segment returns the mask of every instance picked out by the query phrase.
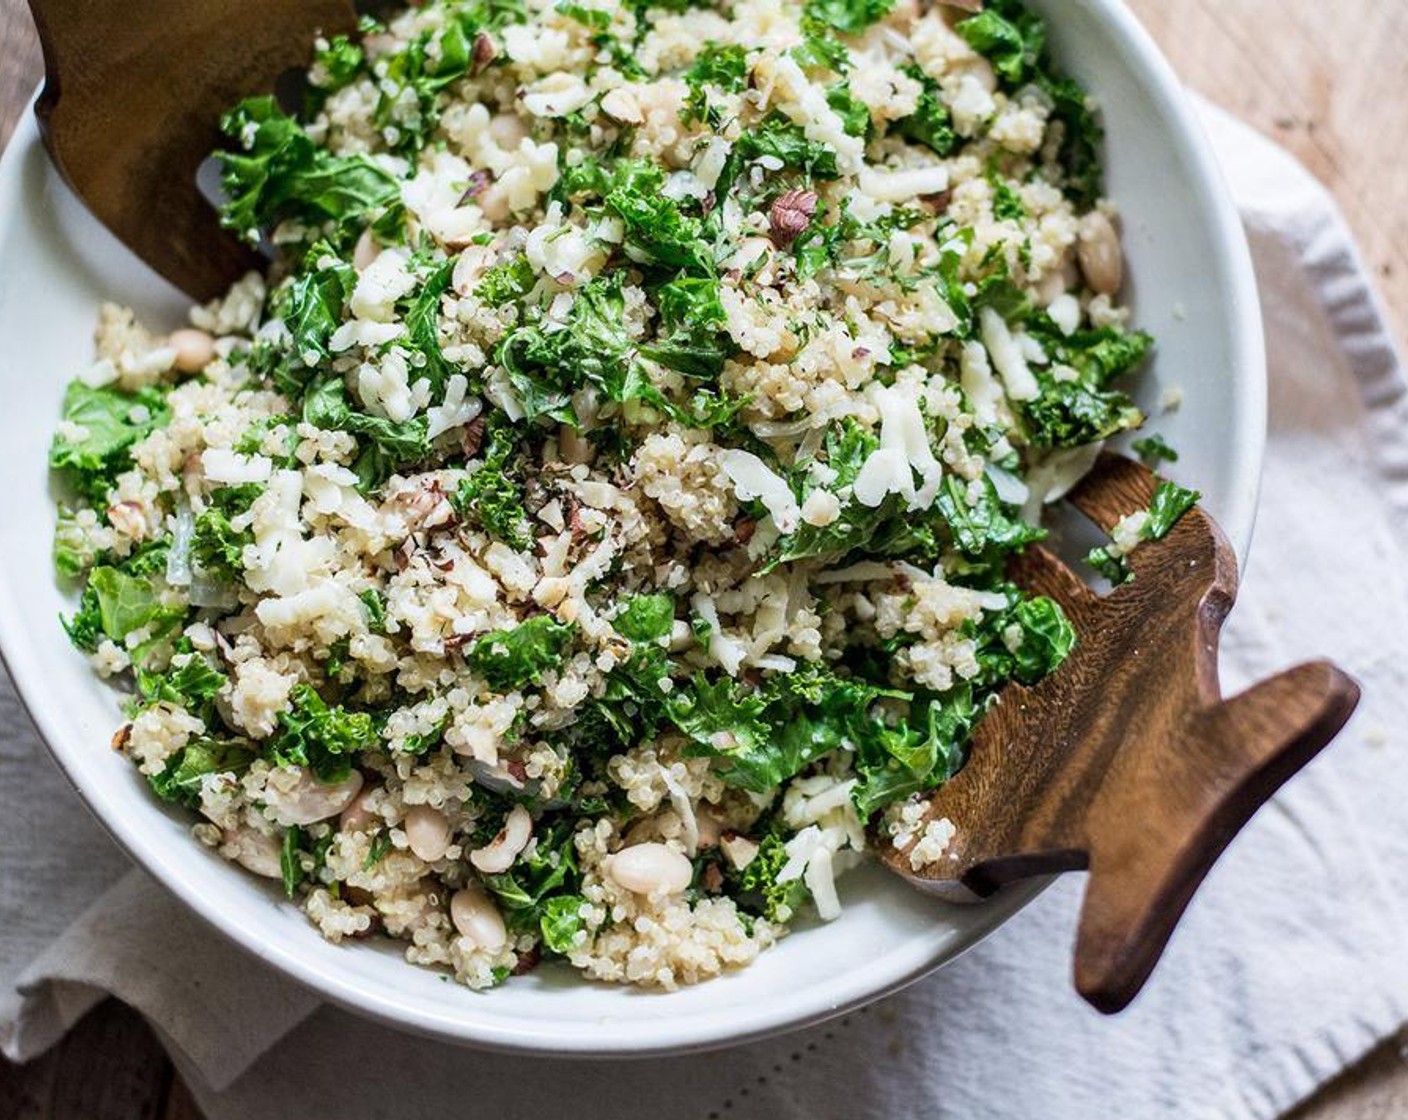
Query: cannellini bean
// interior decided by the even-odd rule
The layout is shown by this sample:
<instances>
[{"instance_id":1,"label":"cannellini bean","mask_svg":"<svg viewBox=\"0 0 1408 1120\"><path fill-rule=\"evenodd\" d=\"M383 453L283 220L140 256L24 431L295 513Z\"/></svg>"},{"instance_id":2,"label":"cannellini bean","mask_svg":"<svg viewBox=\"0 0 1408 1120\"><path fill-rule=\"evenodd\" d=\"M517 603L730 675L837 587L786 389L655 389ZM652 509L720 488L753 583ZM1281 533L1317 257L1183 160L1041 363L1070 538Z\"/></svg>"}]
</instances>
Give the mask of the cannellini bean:
<instances>
[{"instance_id":1,"label":"cannellini bean","mask_svg":"<svg viewBox=\"0 0 1408 1120\"><path fill-rule=\"evenodd\" d=\"M443 858L450 844L451 831L448 819L441 811L427 805L417 805L409 808L403 825L411 851L419 858L428 863L433 863Z\"/></svg>"},{"instance_id":2,"label":"cannellini bean","mask_svg":"<svg viewBox=\"0 0 1408 1120\"><path fill-rule=\"evenodd\" d=\"M382 247L377 241L370 227L364 229L355 245L353 255L353 266L358 273L365 271L380 254Z\"/></svg>"},{"instance_id":3,"label":"cannellini bean","mask_svg":"<svg viewBox=\"0 0 1408 1120\"><path fill-rule=\"evenodd\" d=\"M490 844L471 853L470 861L478 871L488 874L495 874L507 871L517 857L525 848L532 835L532 817L522 805L515 805L506 818L503 828Z\"/></svg>"},{"instance_id":4,"label":"cannellini bean","mask_svg":"<svg viewBox=\"0 0 1408 1120\"><path fill-rule=\"evenodd\" d=\"M213 361L216 355L213 336L202 330L186 328L173 331L167 339L167 346L175 352L174 365L179 372L189 374L198 373Z\"/></svg>"},{"instance_id":5,"label":"cannellini bean","mask_svg":"<svg viewBox=\"0 0 1408 1120\"><path fill-rule=\"evenodd\" d=\"M686 856L663 843L641 843L624 849L612 856L606 868L607 875L620 886L635 893L649 895L665 895L681 893L688 887L693 875L693 866Z\"/></svg>"},{"instance_id":6,"label":"cannellini bean","mask_svg":"<svg viewBox=\"0 0 1408 1120\"><path fill-rule=\"evenodd\" d=\"M345 832L356 832L365 831L380 822L380 817L372 811L369 805L369 798L373 790L365 787L348 805L342 812L339 821L339 830Z\"/></svg>"},{"instance_id":7,"label":"cannellini bean","mask_svg":"<svg viewBox=\"0 0 1408 1120\"><path fill-rule=\"evenodd\" d=\"M359 794L363 785L363 778L360 772L353 770L346 779L336 783L323 783L311 771L302 770L297 785L287 792L271 785L266 793L266 799L277 823L286 826L311 824L339 815Z\"/></svg>"},{"instance_id":8,"label":"cannellini bean","mask_svg":"<svg viewBox=\"0 0 1408 1120\"><path fill-rule=\"evenodd\" d=\"M498 950L506 943L507 933L503 919L494 903L483 890L475 885L456 892L450 900L450 912L452 923L459 934L470 939L476 947L490 951Z\"/></svg>"},{"instance_id":9,"label":"cannellini bean","mask_svg":"<svg viewBox=\"0 0 1408 1120\"><path fill-rule=\"evenodd\" d=\"M559 449L564 462L570 464L586 464L591 462L594 457L594 447L573 425L563 424L559 431Z\"/></svg>"},{"instance_id":10,"label":"cannellini bean","mask_svg":"<svg viewBox=\"0 0 1408 1120\"><path fill-rule=\"evenodd\" d=\"M1081 270L1090 288L1098 294L1115 295L1121 287L1123 278L1123 255L1118 234L1109 218L1103 212L1093 211L1082 219L1079 233L1078 254Z\"/></svg>"},{"instance_id":11,"label":"cannellini bean","mask_svg":"<svg viewBox=\"0 0 1408 1120\"><path fill-rule=\"evenodd\" d=\"M221 853L257 875L276 879L281 878L280 843L276 839L245 826L223 830Z\"/></svg>"}]
</instances>

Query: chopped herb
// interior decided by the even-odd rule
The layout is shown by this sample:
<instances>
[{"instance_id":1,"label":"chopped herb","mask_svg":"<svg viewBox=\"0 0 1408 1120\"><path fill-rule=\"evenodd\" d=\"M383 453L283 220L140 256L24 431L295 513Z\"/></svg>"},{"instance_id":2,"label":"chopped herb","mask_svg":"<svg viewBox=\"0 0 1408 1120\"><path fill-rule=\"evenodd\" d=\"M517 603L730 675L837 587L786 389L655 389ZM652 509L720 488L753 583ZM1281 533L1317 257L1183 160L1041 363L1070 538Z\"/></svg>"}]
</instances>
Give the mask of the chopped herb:
<instances>
[{"instance_id":1,"label":"chopped herb","mask_svg":"<svg viewBox=\"0 0 1408 1120\"><path fill-rule=\"evenodd\" d=\"M268 754L278 766L296 765L309 767L320 781L331 783L342 781L348 776L355 756L376 742L376 732L370 715L327 704L310 685L300 684L293 689L291 707L278 716L279 729L269 743Z\"/></svg>"},{"instance_id":2,"label":"chopped herb","mask_svg":"<svg viewBox=\"0 0 1408 1120\"><path fill-rule=\"evenodd\" d=\"M884 17L893 8L895 0L807 0L804 12L805 18L827 25L843 33L856 34Z\"/></svg>"},{"instance_id":3,"label":"chopped herb","mask_svg":"<svg viewBox=\"0 0 1408 1120\"><path fill-rule=\"evenodd\" d=\"M1133 441L1132 448L1144 463L1152 469L1156 469L1164 462L1174 463L1178 461L1180 455L1164 439L1161 435L1154 433L1147 437Z\"/></svg>"},{"instance_id":4,"label":"chopped herb","mask_svg":"<svg viewBox=\"0 0 1408 1120\"><path fill-rule=\"evenodd\" d=\"M549 615L537 615L515 627L489 633L476 640L469 650L468 661L493 689L502 693L542 682L542 672L559 666L576 627L561 623Z\"/></svg>"},{"instance_id":5,"label":"chopped herb","mask_svg":"<svg viewBox=\"0 0 1408 1120\"><path fill-rule=\"evenodd\" d=\"M49 464L82 495L94 503L103 503L118 474L130 466L130 447L165 422L169 416L163 393L157 389L144 389L132 394L113 387L94 388L74 379L66 390L63 408L65 427L53 439L49 454Z\"/></svg>"}]
</instances>

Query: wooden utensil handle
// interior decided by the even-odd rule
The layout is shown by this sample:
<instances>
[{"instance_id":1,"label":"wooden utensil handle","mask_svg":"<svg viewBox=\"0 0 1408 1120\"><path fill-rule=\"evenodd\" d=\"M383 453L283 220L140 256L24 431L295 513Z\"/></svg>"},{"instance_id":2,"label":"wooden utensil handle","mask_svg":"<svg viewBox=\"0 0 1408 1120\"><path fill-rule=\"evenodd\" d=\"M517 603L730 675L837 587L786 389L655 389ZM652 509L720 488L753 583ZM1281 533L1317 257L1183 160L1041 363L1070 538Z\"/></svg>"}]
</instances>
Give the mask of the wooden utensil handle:
<instances>
[{"instance_id":1,"label":"wooden utensil handle","mask_svg":"<svg viewBox=\"0 0 1408 1120\"><path fill-rule=\"evenodd\" d=\"M1074 971L1079 992L1107 1013L1125 1007L1146 980L1196 887L1236 832L1284 782L1329 742L1348 719L1359 698L1355 681L1327 661L1300 665L1224 702L1218 680L1218 636L1237 593L1236 560L1222 532L1201 507L1193 507L1161 538L1144 542L1129 557L1134 577L1100 597L1049 551L1030 548L1012 570L1021 585L1057 600L1075 625L1078 641L1061 668L1032 687L1009 683L974 731L968 763L929 798L928 819L947 818L953 831L942 857L914 867L913 838L900 848L878 836L876 848L886 865L924 889L953 898L956 885L983 896L1013 880L1084 868L1090 872L1077 940ZM1145 466L1106 452L1068 500L1107 534L1130 511L1150 508L1161 481Z\"/></svg>"},{"instance_id":2,"label":"wooden utensil handle","mask_svg":"<svg viewBox=\"0 0 1408 1120\"><path fill-rule=\"evenodd\" d=\"M95 214L115 235L164 277L201 302L216 297L247 270L264 267L265 260L220 225L218 215L197 188L196 171L220 141L219 116L244 96L269 92L281 73L310 61L314 31L348 31L357 25L352 0L157 0L29 0L44 52L46 79L36 110L42 135L58 169Z\"/></svg>"},{"instance_id":3,"label":"wooden utensil handle","mask_svg":"<svg viewBox=\"0 0 1408 1120\"><path fill-rule=\"evenodd\" d=\"M1354 710L1360 692L1354 681L1331 663L1320 660L1290 669L1234 697L1190 714L1180 731L1178 749L1168 753L1158 767L1131 767L1128 774L1110 774L1118 795L1095 803L1090 821L1090 879L1084 899L1075 953L1075 979L1078 990L1093 1005L1106 1012L1122 1009L1146 981L1195 889L1232 838L1268 798L1335 736Z\"/></svg>"}]
</instances>

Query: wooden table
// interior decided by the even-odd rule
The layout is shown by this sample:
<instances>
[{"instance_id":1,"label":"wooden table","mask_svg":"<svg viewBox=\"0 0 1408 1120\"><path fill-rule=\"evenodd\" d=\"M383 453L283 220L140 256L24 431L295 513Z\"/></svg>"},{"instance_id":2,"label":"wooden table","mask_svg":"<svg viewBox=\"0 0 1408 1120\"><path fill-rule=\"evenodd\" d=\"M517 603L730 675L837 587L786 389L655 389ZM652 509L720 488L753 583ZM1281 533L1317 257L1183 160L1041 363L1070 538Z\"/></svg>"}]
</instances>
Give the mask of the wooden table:
<instances>
[{"instance_id":1,"label":"wooden table","mask_svg":"<svg viewBox=\"0 0 1408 1120\"><path fill-rule=\"evenodd\" d=\"M1408 110L1401 99L1408 72L1408 5L1398 0L1233 0L1129 0L1188 83L1218 103L1250 121L1292 150L1330 187L1342 205L1385 296L1401 340L1408 332ZM199 1120L200 1114L150 1031L136 1014L111 1000L96 1010L53 1052L23 1068L0 1063L0 1120ZM1381 1120L1408 1115L1408 1035L1387 1042L1292 1115L1291 1120ZM38 50L23 0L0 0L0 147L8 137L40 75Z\"/></svg>"}]
</instances>

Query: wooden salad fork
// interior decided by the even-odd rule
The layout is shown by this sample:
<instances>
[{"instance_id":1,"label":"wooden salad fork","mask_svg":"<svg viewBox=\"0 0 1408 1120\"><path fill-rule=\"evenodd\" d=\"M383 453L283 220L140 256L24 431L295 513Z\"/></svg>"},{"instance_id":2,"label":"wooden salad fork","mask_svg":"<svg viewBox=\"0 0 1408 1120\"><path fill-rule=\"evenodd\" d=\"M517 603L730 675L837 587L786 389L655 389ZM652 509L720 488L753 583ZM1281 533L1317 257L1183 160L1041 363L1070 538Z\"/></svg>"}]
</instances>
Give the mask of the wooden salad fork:
<instances>
[{"instance_id":1,"label":"wooden salad fork","mask_svg":"<svg viewBox=\"0 0 1408 1120\"><path fill-rule=\"evenodd\" d=\"M42 137L60 173L88 207L118 239L166 279L199 302L219 297L246 271L263 268L268 261L219 224L218 214L198 188L197 171L222 140L218 123L222 114L246 96L270 92L283 73L309 65L315 36L352 32L359 16L350 0L29 0L45 56L45 84L36 107Z\"/></svg>"},{"instance_id":2,"label":"wooden salad fork","mask_svg":"<svg viewBox=\"0 0 1408 1120\"><path fill-rule=\"evenodd\" d=\"M1079 635L1074 651L1053 674L1032 688L1010 683L974 731L967 765L929 800L926 820L948 819L956 830L942 856L915 869L908 857L918 837L899 849L877 829L874 843L886 865L925 892L956 901L974 901L1015 880L1089 868L1075 948L1075 984L1082 997L1107 1014L1124 1008L1144 984L1194 891L1224 848L1261 805L1335 736L1356 707L1360 690L1349 676L1325 660L1298 665L1227 700L1220 695L1217 665L1218 634L1237 593L1237 562L1222 532L1201 508L1194 507L1160 540L1144 542L1129 557L1134 578L1101 598L1051 552L1039 546L1028 549L1010 573L1016 584L1060 602ZM1106 532L1127 513L1149 508L1159 479L1130 459L1104 452L1093 472L1068 496L1077 509Z\"/></svg>"}]
</instances>

